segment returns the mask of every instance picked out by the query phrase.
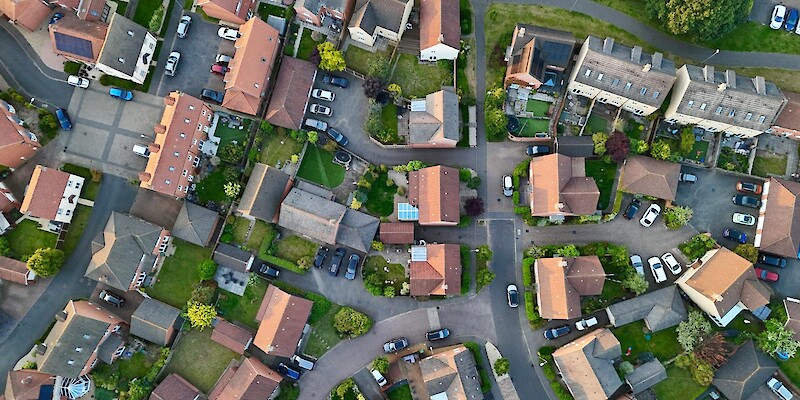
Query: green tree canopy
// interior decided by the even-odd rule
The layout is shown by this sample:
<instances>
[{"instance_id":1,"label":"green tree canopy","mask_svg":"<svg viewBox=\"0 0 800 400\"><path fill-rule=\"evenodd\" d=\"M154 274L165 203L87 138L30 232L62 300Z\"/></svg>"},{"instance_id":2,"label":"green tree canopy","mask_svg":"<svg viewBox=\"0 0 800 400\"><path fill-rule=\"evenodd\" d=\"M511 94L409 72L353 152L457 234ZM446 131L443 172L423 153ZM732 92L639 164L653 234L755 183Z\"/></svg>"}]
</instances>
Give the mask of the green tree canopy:
<instances>
[{"instance_id":1,"label":"green tree canopy","mask_svg":"<svg viewBox=\"0 0 800 400\"><path fill-rule=\"evenodd\" d=\"M334 316L334 327L340 335L340 336L352 338L365 334L371 328L373 321L368 316L349 307L342 307Z\"/></svg>"},{"instance_id":2,"label":"green tree canopy","mask_svg":"<svg viewBox=\"0 0 800 400\"><path fill-rule=\"evenodd\" d=\"M645 6L648 13L652 18L657 19L668 32L677 35L688 35L693 39L701 41L715 39L725 35L734 30L737 25L745 21L750 11L751 2L740 0L646 0Z\"/></svg>"},{"instance_id":3,"label":"green tree canopy","mask_svg":"<svg viewBox=\"0 0 800 400\"><path fill-rule=\"evenodd\" d=\"M211 326L213 320L217 315L217 309L212 305L189 301L186 313L184 314L191 324L192 328L195 328L201 330Z\"/></svg>"},{"instance_id":4,"label":"green tree canopy","mask_svg":"<svg viewBox=\"0 0 800 400\"><path fill-rule=\"evenodd\" d=\"M384 374L388 372L389 366L389 362L387 357L383 356L379 357L377 357L372 363L372 369L376 370L381 373Z\"/></svg>"},{"instance_id":5,"label":"green tree canopy","mask_svg":"<svg viewBox=\"0 0 800 400\"><path fill-rule=\"evenodd\" d=\"M27 261L27 267L39 276L44 278L56 275L60 270L63 264L65 255L64 255L63 251L50 248L38 248L35 252Z\"/></svg>"},{"instance_id":6,"label":"green tree canopy","mask_svg":"<svg viewBox=\"0 0 800 400\"><path fill-rule=\"evenodd\" d=\"M651 153L652 157L661 160L668 160L671 155L671 150L669 144L662 140L657 140L652 143Z\"/></svg>"},{"instance_id":7,"label":"green tree canopy","mask_svg":"<svg viewBox=\"0 0 800 400\"><path fill-rule=\"evenodd\" d=\"M214 276L217 269L217 264L212 260L208 259L201 262L198 267L199 278L202 280L211 280Z\"/></svg>"},{"instance_id":8,"label":"green tree canopy","mask_svg":"<svg viewBox=\"0 0 800 400\"><path fill-rule=\"evenodd\" d=\"M757 263L758 253L759 253L757 248L751 244L740 244L734 249L734 253L746 259L752 263Z\"/></svg>"},{"instance_id":9,"label":"green tree canopy","mask_svg":"<svg viewBox=\"0 0 800 400\"><path fill-rule=\"evenodd\" d=\"M689 311L688 319L680 323L676 330L677 336L677 340L686 351L692 351L699 341L707 334L711 331L711 325L706 319L702 312L695 310Z\"/></svg>"},{"instance_id":10,"label":"green tree canopy","mask_svg":"<svg viewBox=\"0 0 800 400\"><path fill-rule=\"evenodd\" d=\"M346 66L344 58L341 51L337 50L331 42L326 41L317 45L317 47L321 60L318 68L328 71L340 71L344 70Z\"/></svg>"}]
</instances>

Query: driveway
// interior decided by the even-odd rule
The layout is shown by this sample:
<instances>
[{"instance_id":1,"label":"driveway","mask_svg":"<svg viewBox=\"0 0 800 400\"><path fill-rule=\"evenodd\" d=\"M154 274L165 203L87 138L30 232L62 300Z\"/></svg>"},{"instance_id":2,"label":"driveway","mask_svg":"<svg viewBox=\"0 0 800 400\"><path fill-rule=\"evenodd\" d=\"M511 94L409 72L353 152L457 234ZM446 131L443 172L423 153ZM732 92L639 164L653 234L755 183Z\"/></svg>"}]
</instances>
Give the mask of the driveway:
<instances>
[{"instance_id":1,"label":"driveway","mask_svg":"<svg viewBox=\"0 0 800 400\"><path fill-rule=\"evenodd\" d=\"M336 95L334 101L330 102L309 97L308 105L304 119L311 118L326 122L329 126L334 128L347 137L350 143L347 147L348 150L359 145L365 145L378 146L370 141L363 127L368 111L368 100L362 89L363 80L346 73L337 73L339 77L344 77L349 80L348 88L341 88L322 83L324 71L318 70L313 88L331 91ZM312 104L318 104L332 108L332 116L328 117L321 115L312 114L309 110ZM358 151L354 153L361 155Z\"/></svg>"},{"instance_id":2,"label":"driveway","mask_svg":"<svg viewBox=\"0 0 800 400\"><path fill-rule=\"evenodd\" d=\"M487 195L485 204L487 212L505 212L512 211L514 206L512 197L507 197L503 195L502 184L502 177L505 175L512 175L514 169L520 162L531 159L525 153L525 143L510 142L487 143L487 154L491 154L492 162L487 164L487 172L485 180L482 184L486 185ZM520 200L524 202L527 197L523 192ZM521 182L521 188L525 188L524 182Z\"/></svg>"},{"instance_id":3,"label":"driveway","mask_svg":"<svg viewBox=\"0 0 800 400\"><path fill-rule=\"evenodd\" d=\"M784 0L780 1L768 0L755 0L749 16L750 21L764 25L768 25L771 20L772 12L776 4L783 4L789 9L800 9L800 0Z\"/></svg>"}]
</instances>

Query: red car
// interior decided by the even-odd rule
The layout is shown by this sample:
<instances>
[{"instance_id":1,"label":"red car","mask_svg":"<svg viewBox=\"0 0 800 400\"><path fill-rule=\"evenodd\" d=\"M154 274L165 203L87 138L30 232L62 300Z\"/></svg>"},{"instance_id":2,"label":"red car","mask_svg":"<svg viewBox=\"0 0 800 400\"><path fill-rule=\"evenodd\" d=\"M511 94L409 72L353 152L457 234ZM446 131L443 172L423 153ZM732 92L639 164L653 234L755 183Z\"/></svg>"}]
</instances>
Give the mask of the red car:
<instances>
[{"instance_id":1,"label":"red car","mask_svg":"<svg viewBox=\"0 0 800 400\"><path fill-rule=\"evenodd\" d=\"M761 194L762 190L762 186L755 183L744 182L739 181L736 186L736 190L740 192L755 194Z\"/></svg>"},{"instance_id":2,"label":"red car","mask_svg":"<svg viewBox=\"0 0 800 400\"><path fill-rule=\"evenodd\" d=\"M755 272L758 278L765 281L770 282L777 282L779 279L779 274L760 268L755 267Z\"/></svg>"},{"instance_id":3,"label":"red car","mask_svg":"<svg viewBox=\"0 0 800 400\"><path fill-rule=\"evenodd\" d=\"M210 72L216 74L220 75L224 75L229 71L228 67L217 64L213 64L211 68Z\"/></svg>"}]
</instances>

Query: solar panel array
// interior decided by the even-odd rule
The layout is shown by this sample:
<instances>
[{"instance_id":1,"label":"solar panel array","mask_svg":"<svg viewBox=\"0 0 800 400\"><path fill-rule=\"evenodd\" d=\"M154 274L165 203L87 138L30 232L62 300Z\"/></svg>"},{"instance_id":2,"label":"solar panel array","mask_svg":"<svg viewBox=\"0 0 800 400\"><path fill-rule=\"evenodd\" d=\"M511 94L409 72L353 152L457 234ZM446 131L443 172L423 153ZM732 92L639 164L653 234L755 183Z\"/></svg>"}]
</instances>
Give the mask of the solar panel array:
<instances>
[{"instance_id":1,"label":"solar panel array","mask_svg":"<svg viewBox=\"0 0 800 400\"><path fill-rule=\"evenodd\" d=\"M572 46L568 44L549 41L545 40L542 47L543 58L548 61L549 64L553 64L561 66L566 66L572 51Z\"/></svg>"},{"instance_id":2,"label":"solar panel array","mask_svg":"<svg viewBox=\"0 0 800 400\"><path fill-rule=\"evenodd\" d=\"M86 58L93 58L92 44L89 40L64 34L59 32L54 32L55 43L58 50Z\"/></svg>"},{"instance_id":3,"label":"solar panel array","mask_svg":"<svg viewBox=\"0 0 800 400\"><path fill-rule=\"evenodd\" d=\"M411 261L427 261L427 250L426 246L412 246L411 249Z\"/></svg>"},{"instance_id":4,"label":"solar panel array","mask_svg":"<svg viewBox=\"0 0 800 400\"><path fill-rule=\"evenodd\" d=\"M415 221L419 220L419 209L413 206L408 203L398 203L398 219L401 221Z\"/></svg>"}]
</instances>

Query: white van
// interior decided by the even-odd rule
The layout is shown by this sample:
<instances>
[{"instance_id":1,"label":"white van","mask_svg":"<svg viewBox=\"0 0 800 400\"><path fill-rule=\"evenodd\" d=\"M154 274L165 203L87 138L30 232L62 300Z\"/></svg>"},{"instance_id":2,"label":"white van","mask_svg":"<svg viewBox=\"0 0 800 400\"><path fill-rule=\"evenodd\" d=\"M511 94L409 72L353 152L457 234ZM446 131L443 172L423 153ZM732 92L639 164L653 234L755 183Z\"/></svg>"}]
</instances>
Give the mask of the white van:
<instances>
[{"instance_id":1,"label":"white van","mask_svg":"<svg viewBox=\"0 0 800 400\"><path fill-rule=\"evenodd\" d=\"M300 367L307 370L312 370L314 367L315 363L312 361L306 358L301 357L297 355L293 355L290 360Z\"/></svg>"},{"instance_id":2,"label":"white van","mask_svg":"<svg viewBox=\"0 0 800 400\"><path fill-rule=\"evenodd\" d=\"M388 383L387 381L380 372L376 370L372 370L371 372L374 378L381 388L387 385Z\"/></svg>"},{"instance_id":3,"label":"white van","mask_svg":"<svg viewBox=\"0 0 800 400\"><path fill-rule=\"evenodd\" d=\"M150 152L147 146L141 145L134 145L132 151L136 154L143 157L148 158L150 154Z\"/></svg>"}]
</instances>

